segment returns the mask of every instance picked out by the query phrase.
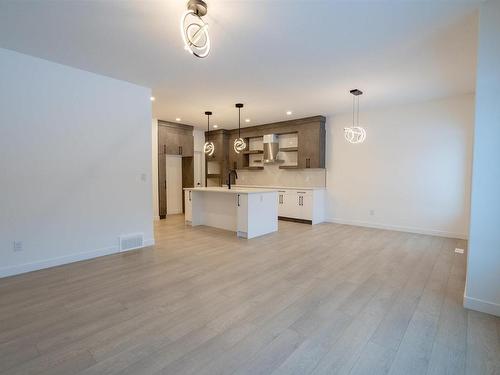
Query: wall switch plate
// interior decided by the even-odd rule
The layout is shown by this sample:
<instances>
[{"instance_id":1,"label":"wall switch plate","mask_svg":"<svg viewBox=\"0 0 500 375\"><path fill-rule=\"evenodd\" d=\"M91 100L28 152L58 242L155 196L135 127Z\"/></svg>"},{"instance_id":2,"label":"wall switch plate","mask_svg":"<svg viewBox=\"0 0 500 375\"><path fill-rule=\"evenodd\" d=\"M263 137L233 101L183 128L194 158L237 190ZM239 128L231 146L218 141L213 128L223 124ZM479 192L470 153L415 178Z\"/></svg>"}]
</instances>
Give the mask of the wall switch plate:
<instances>
[{"instance_id":1,"label":"wall switch plate","mask_svg":"<svg viewBox=\"0 0 500 375\"><path fill-rule=\"evenodd\" d=\"M371 209L369 212L370 216L374 216L375 214L375 210Z\"/></svg>"},{"instance_id":2,"label":"wall switch plate","mask_svg":"<svg viewBox=\"0 0 500 375\"><path fill-rule=\"evenodd\" d=\"M146 183L147 177L146 173L142 173L141 175L141 179L144 183L145 181Z\"/></svg>"},{"instance_id":3,"label":"wall switch plate","mask_svg":"<svg viewBox=\"0 0 500 375\"><path fill-rule=\"evenodd\" d=\"M464 254L464 249L459 248L455 248L455 253L462 254Z\"/></svg>"},{"instance_id":4,"label":"wall switch plate","mask_svg":"<svg viewBox=\"0 0 500 375\"><path fill-rule=\"evenodd\" d=\"M13 251L15 252L22 251L23 249L23 242L21 241L13 241Z\"/></svg>"}]
</instances>

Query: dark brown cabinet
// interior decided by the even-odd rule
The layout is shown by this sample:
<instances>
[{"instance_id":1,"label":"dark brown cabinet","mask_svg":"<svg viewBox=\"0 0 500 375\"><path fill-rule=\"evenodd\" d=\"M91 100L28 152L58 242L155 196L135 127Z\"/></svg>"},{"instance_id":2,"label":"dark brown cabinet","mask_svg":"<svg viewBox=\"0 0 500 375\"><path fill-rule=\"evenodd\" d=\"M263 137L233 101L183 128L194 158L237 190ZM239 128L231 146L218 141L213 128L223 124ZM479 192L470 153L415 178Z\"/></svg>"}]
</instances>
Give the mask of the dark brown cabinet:
<instances>
[{"instance_id":1,"label":"dark brown cabinet","mask_svg":"<svg viewBox=\"0 0 500 375\"><path fill-rule=\"evenodd\" d=\"M279 168L299 169L314 168L325 168L325 117L319 116L305 118L241 128L241 137L247 140L247 148L249 138L254 138L261 137L267 134L275 134L279 136L287 134L297 134L297 147L286 151L297 152L297 166L284 166ZM238 136L238 129L228 131L228 143L226 146L228 150L228 159L230 168L235 168L240 169L249 167L248 158L248 154L246 160L244 152L237 154L232 147L234 141ZM254 169L262 169L257 167Z\"/></svg>"},{"instance_id":2,"label":"dark brown cabinet","mask_svg":"<svg viewBox=\"0 0 500 375\"><path fill-rule=\"evenodd\" d=\"M228 138L228 154L229 168L232 169L241 169L245 167L245 160L243 151L239 153L236 153L233 148L234 142L238 137L237 133L236 135L230 135ZM246 149L248 149L248 139L245 139L247 145Z\"/></svg>"},{"instance_id":3,"label":"dark brown cabinet","mask_svg":"<svg viewBox=\"0 0 500 375\"><path fill-rule=\"evenodd\" d=\"M167 128L166 154L172 155L193 156L194 150L194 143L192 130L189 131L184 129Z\"/></svg>"},{"instance_id":4,"label":"dark brown cabinet","mask_svg":"<svg viewBox=\"0 0 500 375\"><path fill-rule=\"evenodd\" d=\"M324 123L312 126L304 127L299 131L298 138L298 168L325 168L325 130Z\"/></svg>"}]
</instances>

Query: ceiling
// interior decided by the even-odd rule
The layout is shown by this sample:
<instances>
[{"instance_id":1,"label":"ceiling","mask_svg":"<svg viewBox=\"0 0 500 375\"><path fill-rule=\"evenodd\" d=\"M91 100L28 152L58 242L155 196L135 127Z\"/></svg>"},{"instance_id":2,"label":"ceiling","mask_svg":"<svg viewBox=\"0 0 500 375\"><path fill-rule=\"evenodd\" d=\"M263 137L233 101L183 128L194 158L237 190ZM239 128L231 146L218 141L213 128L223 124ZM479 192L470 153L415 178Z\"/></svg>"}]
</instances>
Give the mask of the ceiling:
<instances>
[{"instance_id":1,"label":"ceiling","mask_svg":"<svg viewBox=\"0 0 500 375\"><path fill-rule=\"evenodd\" d=\"M349 111L352 101L348 89L359 88L366 92L361 98L361 110L474 92L475 77L478 1L306 1L208 0L208 21L212 43L211 53L207 59L194 58L183 49L178 20L186 6L185 0L137 1L0 1L0 47L6 48L78 68L150 87L156 100L153 104L153 115L158 118L172 121L179 117L185 123L203 127L206 123L204 111L213 110L212 122L223 128L237 128L237 112L233 103L244 102L242 118L251 118L244 126L321 114L325 115ZM284 113L289 110L294 111L290 117Z\"/></svg>"}]
</instances>

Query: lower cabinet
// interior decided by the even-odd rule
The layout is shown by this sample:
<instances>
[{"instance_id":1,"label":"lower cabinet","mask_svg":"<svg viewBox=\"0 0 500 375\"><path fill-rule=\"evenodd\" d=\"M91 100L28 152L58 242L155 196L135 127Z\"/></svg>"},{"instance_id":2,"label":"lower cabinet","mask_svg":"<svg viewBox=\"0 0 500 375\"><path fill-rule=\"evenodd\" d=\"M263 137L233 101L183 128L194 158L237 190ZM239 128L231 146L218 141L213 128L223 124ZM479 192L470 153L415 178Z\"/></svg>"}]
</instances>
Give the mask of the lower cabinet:
<instances>
[{"instance_id":1,"label":"lower cabinet","mask_svg":"<svg viewBox=\"0 0 500 375\"><path fill-rule=\"evenodd\" d=\"M237 232L239 237L247 237L248 229L248 194L235 194L236 199L237 213Z\"/></svg>"},{"instance_id":2,"label":"lower cabinet","mask_svg":"<svg viewBox=\"0 0 500 375\"><path fill-rule=\"evenodd\" d=\"M185 221L193 222L192 221L192 191L190 190L184 190L185 194L184 201L185 199L185 207L184 205L185 211Z\"/></svg>"},{"instance_id":3,"label":"lower cabinet","mask_svg":"<svg viewBox=\"0 0 500 375\"><path fill-rule=\"evenodd\" d=\"M278 216L284 218L296 219L309 221L313 224L319 223L324 221L324 190L320 189L302 190L287 190L278 190Z\"/></svg>"}]
</instances>

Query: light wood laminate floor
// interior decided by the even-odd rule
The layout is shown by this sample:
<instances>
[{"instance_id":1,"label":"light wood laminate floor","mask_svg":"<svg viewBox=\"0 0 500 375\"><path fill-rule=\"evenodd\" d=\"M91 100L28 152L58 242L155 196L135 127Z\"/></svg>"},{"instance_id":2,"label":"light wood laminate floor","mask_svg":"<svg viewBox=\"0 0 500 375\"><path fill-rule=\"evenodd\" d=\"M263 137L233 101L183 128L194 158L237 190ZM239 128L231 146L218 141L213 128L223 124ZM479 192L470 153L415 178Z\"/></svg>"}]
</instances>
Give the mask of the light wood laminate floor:
<instances>
[{"instance_id":1,"label":"light wood laminate floor","mask_svg":"<svg viewBox=\"0 0 500 375\"><path fill-rule=\"evenodd\" d=\"M156 225L156 247L104 257L0 280L0 373L13 374L368 374L500 374L500 319L462 308L466 256L453 253L456 246L465 247L464 241L421 235L332 224L312 226L287 222L279 222L279 232L252 240L239 239L232 233L205 227L185 228L182 216L174 216Z\"/></svg>"}]
</instances>

